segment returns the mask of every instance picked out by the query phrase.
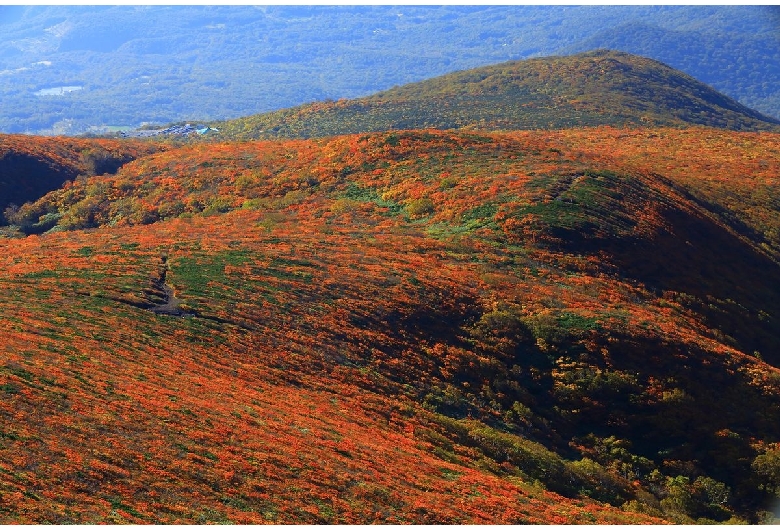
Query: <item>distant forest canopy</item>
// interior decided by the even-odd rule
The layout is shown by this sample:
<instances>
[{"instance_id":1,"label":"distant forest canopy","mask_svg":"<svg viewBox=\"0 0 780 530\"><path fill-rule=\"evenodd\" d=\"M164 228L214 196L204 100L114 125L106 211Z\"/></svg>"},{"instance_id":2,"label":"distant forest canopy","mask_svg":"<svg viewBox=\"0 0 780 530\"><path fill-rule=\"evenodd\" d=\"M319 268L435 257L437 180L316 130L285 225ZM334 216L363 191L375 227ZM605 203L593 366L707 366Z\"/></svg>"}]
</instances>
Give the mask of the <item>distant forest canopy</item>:
<instances>
[{"instance_id":1,"label":"distant forest canopy","mask_svg":"<svg viewBox=\"0 0 780 530\"><path fill-rule=\"evenodd\" d=\"M386 89L456 71L518 59L608 48L651 57L681 70L746 105L768 115L780 118L780 9L768 6L262 6L0 6L0 132L26 132L42 134L74 134L137 127L145 123L229 119L316 101L366 96Z\"/></svg>"}]
</instances>

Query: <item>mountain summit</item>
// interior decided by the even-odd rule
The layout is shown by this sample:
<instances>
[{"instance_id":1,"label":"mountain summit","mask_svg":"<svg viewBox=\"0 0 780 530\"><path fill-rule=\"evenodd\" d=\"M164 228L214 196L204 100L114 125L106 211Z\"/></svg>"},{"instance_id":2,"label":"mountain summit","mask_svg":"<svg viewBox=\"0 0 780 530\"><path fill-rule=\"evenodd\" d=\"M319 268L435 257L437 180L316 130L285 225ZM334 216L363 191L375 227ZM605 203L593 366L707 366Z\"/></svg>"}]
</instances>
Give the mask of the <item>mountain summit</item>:
<instances>
[{"instance_id":1,"label":"mountain summit","mask_svg":"<svg viewBox=\"0 0 780 530\"><path fill-rule=\"evenodd\" d=\"M654 60L622 52L599 50L576 55L515 61L458 72L394 88L366 98L315 103L220 123L219 127L228 135L238 138L309 137L399 129L421 128L503 130L556 129L578 126L611 125L615 126L636 125L671 126L700 125L736 130L768 130L780 126L780 121L765 116L740 104L690 76Z\"/></svg>"}]
</instances>

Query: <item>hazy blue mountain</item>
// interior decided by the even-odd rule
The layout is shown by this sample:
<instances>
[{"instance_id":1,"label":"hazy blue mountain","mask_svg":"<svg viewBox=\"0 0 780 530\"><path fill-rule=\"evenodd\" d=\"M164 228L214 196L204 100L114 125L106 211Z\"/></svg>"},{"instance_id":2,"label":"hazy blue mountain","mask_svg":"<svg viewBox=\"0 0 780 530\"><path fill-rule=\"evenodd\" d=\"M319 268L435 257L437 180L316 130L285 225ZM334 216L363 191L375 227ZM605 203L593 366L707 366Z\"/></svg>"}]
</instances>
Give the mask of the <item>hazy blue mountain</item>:
<instances>
[{"instance_id":1,"label":"hazy blue mountain","mask_svg":"<svg viewBox=\"0 0 780 530\"><path fill-rule=\"evenodd\" d=\"M778 81L778 9L771 7L693 6L378 6L0 6L0 132L82 132L93 126L137 126L142 123L234 118L320 100L358 97L455 71L511 60L608 47L655 58L692 75L742 103L773 116L780 116L780 85Z\"/></svg>"}]
</instances>

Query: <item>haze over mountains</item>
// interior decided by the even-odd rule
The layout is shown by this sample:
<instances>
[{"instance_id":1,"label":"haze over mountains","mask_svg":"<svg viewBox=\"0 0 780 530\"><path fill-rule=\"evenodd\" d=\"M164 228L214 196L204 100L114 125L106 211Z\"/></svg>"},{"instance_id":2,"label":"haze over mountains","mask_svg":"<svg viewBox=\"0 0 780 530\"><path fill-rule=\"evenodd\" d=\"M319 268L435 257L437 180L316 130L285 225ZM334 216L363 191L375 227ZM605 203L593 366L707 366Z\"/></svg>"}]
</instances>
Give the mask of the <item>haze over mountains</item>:
<instances>
[{"instance_id":1,"label":"haze over mountains","mask_svg":"<svg viewBox=\"0 0 780 530\"><path fill-rule=\"evenodd\" d=\"M96 127L135 127L144 122L166 123L175 121L235 118L316 101L366 96L396 86L470 68L530 57L608 48L649 56L687 73L746 105L774 117L780 116L778 100L780 53L776 7L682 6L586 6L582 7L504 6L369 7L239 6L99 6L3 6L0 10L0 96L5 104L0 111L0 131L78 133Z\"/></svg>"}]
</instances>

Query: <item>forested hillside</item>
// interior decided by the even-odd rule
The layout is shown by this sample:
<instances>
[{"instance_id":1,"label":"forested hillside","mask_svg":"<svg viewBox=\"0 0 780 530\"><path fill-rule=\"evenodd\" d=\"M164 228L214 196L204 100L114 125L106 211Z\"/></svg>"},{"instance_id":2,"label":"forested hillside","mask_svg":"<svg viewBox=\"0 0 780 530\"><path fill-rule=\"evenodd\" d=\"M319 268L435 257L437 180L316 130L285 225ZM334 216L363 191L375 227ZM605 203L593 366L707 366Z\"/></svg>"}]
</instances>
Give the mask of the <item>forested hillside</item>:
<instances>
[{"instance_id":1,"label":"forested hillside","mask_svg":"<svg viewBox=\"0 0 780 530\"><path fill-rule=\"evenodd\" d=\"M2 135L0 139L0 213L12 216L18 206L26 202L36 200L48 192L59 188L66 182L82 177L114 173L124 164L138 157L158 151L164 146L147 143L127 141L121 142L112 140L54 139L16 135Z\"/></svg>"},{"instance_id":2,"label":"forested hillside","mask_svg":"<svg viewBox=\"0 0 780 530\"><path fill-rule=\"evenodd\" d=\"M780 486L780 346L776 332L780 309L779 135L698 128L600 128L539 132L394 131L320 139L184 145L143 156L106 175L77 179L16 211L16 238L0 238L0 380L1 522L112 523L522 523L757 522L772 519L767 513ZM43 218L54 220L48 233L23 237Z\"/></svg>"},{"instance_id":3,"label":"forested hillside","mask_svg":"<svg viewBox=\"0 0 780 530\"><path fill-rule=\"evenodd\" d=\"M738 99L742 104L774 117L780 117L780 94L773 87L780 86L780 18L776 7L765 15L766 27L764 31L759 30L748 38L734 33L714 31L702 31L702 26L697 26L672 30L641 23L622 24L602 31L578 44L561 51L569 53L587 51L598 48L609 48L655 58L704 81L718 90Z\"/></svg>"},{"instance_id":4,"label":"forested hillside","mask_svg":"<svg viewBox=\"0 0 780 530\"><path fill-rule=\"evenodd\" d=\"M610 48L653 58L691 75L741 103L779 119L777 76L780 64L777 8L764 6L381 6L53 6L0 6L0 131L48 134L101 133L153 123L228 119L287 108L315 101L362 97L398 86L462 70L514 60Z\"/></svg>"},{"instance_id":5,"label":"forested hillside","mask_svg":"<svg viewBox=\"0 0 780 530\"><path fill-rule=\"evenodd\" d=\"M318 103L212 124L220 129L219 138L243 139L268 138L305 138L339 134L433 127L443 129L510 130L556 129L600 125L627 126L666 126L703 125L738 130L780 130L780 120L767 117L732 100L691 77L654 60L619 52L600 50L571 56L550 57L505 63L459 72L396 88L365 98Z\"/></svg>"}]
</instances>

